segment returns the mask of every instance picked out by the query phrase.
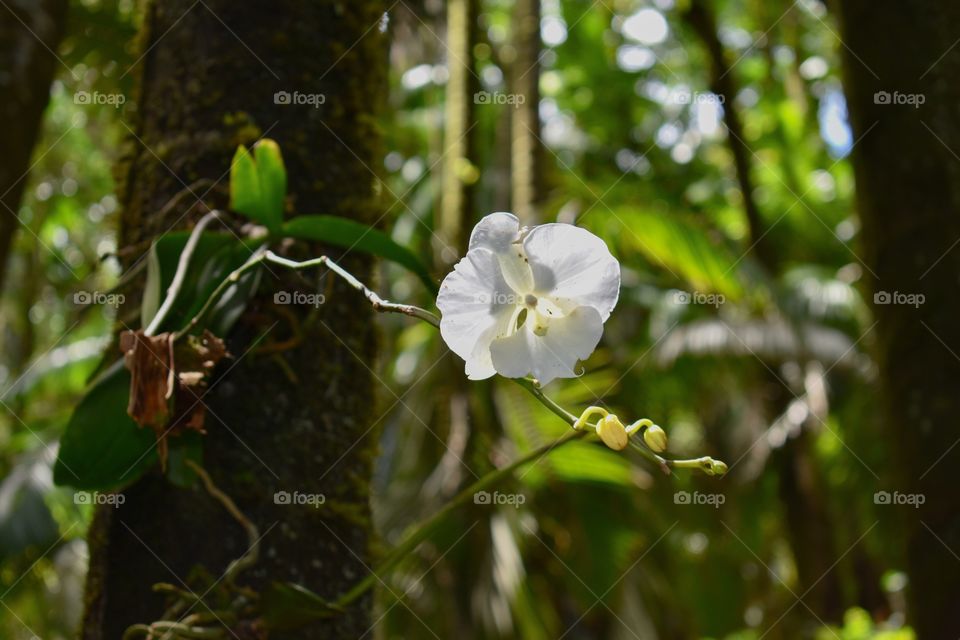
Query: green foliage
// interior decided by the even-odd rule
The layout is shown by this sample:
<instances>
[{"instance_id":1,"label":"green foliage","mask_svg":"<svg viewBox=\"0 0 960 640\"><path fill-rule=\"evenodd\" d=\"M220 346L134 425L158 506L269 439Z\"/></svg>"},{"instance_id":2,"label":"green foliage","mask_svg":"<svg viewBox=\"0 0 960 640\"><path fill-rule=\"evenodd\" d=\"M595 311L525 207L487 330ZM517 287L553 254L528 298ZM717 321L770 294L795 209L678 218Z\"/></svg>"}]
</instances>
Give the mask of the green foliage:
<instances>
[{"instance_id":1,"label":"green foliage","mask_svg":"<svg viewBox=\"0 0 960 640\"><path fill-rule=\"evenodd\" d=\"M274 141L265 139L257 143L253 154L243 145L239 146L231 162L230 177L230 208L265 226L272 233L278 232L283 219L286 188L286 173L278 146Z\"/></svg>"},{"instance_id":2,"label":"green foliage","mask_svg":"<svg viewBox=\"0 0 960 640\"><path fill-rule=\"evenodd\" d=\"M437 287L426 268L413 252L392 240L387 234L363 224L342 217L322 215L300 215L282 225L282 235L291 237L321 242L374 255L404 266L419 277L429 291L435 294Z\"/></svg>"},{"instance_id":3,"label":"green foliage","mask_svg":"<svg viewBox=\"0 0 960 640\"><path fill-rule=\"evenodd\" d=\"M739 107L767 243L783 262L782 273L759 276L724 127L707 105L676 100L676 92L708 91L710 60L682 16L687 3L559 1L543 3L543 32L561 23L564 36L542 47L541 68L544 180L541 220L575 221L604 236L625 268L622 296L583 378L552 384L551 393L568 408L603 402L625 417L652 416L669 432L671 453L708 452L735 462L728 482L662 476L637 458L581 442L546 456L511 486L527 498L521 508L480 508L455 517L395 575L382 577L406 606L384 607L383 636L428 636L423 624L447 638L468 627L477 639L584 637L703 637L745 640L803 637L820 624L794 598L803 591L788 513L795 507L780 493L786 450L773 427L786 408L772 399L804 396L804 380L818 367L828 371L829 417L806 423L810 444L802 460L822 489L813 497L829 520L837 558L878 518L880 524L823 579L838 578L846 601L869 589L861 572L902 568L900 533L870 499L890 460L889 446L875 434L880 418L869 358L872 319L863 300L851 165L826 143L817 119L826 99L840 91L835 16L817 3L718 1L715 7L739 92L723 107ZM131 93L135 4L92 2L72 6L74 28L60 54L72 71L59 73L25 198L17 213L22 222L1 301L0 474L16 479L29 458L41 488L57 532L34 495L0 523L0 534L12 533L0 581L10 612L0 609L0 638L65 638L76 633L76 610L84 563L64 560L93 511L77 509L70 492L41 483L62 433L56 481L75 484L63 461L95 487L115 486L123 458L153 445L153 433L137 428L125 414L128 375L116 369L78 402L107 337L131 316L70 303L76 291L110 291L116 282L116 260L100 261L104 253L139 258L144 248L116 244L118 205L109 171L130 123L127 111L75 103L75 90ZM426 9L411 21L392 11L391 111L377 124L387 135L382 175L389 234L325 216L292 217L285 223L284 164L273 142L238 150L231 168L231 209L268 228L272 238L295 237L382 257L411 271L385 266L376 288L391 297L428 306L437 282L423 265L435 263L432 237L444 146L438 130L445 106L442 16ZM466 427L454 421L462 395L433 328L383 317L379 376L388 388L374 491L377 537L388 544L442 505L454 488L557 436L564 426L517 390L472 383ZM509 186L510 105L475 105L476 213L504 208ZM161 331L184 326L216 285L255 250L228 234L204 233L184 288ZM513 2L482 2L476 72L487 90L509 92ZM151 319L169 286L188 232L171 232L152 247L142 315ZM818 637L908 639L909 629L886 629L860 609ZM669 26L663 42L639 45L624 34L624 21L638 9L657 7ZM831 349L749 349L795 325L812 327L813 347L829 327ZM278 599L266 591L268 617L293 621L321 603L296 590ZM251 291L230 288L206 323L223 336ZM675 288L723 293L723 306L679 307L670 300ZM721 510L676 505L672 494L678 490L725 493ZM193 479L182 460L199 454L192 446L170 451L170 476L183 484ZM886 604L902 619L902 592L890 592ZM626 52L650 63L636 68L622 63Z\"/></svg>"},{"instance_id":4,"label":"green foliage","mask_svg":"<svg viewBox=\"0 0 960 640\"><path fill-rule=\"evenodd\" d=\"M312 621L336 615L337 609L309 590L298 585L286 583L274 583L266 591L263 596L263 617L270 630L285 630L296 629Z\"/></svg>"},{"instance_id":5,"label":"green foliage","mask_svg":"<svg viewBox=\"0 0 960 640\"><path fill-rule=\"evenodd\" d=\"M260 197L263 203L263 208L268 214L268 228L276 233L278 225L283 219L284 204L287 190L287 174L278 144L270 139L262 139L254 147L255 162L260 186Z\"/></svg>"},{"instance_id":6,"label":"green foliage","mask_svg":"<svg viewBox=\"0 0 960 640\"><path fill-rule=\"evenodd\" d=\"M738 259L728 247L710 238L702 225L687 217L674 214L666 215L662 212L626 210L621 209L618 214L621 220L609 222L618 228L627 227L628 232L619 234L621 243L626 250L639 252L648 258L653 264L661 266L681 279L681 284L701 293L719 293L734 301L743 296L743 274L738 268Z\"/></svg>"},{"instance_id":7,"label":"green foliage","mask_svg":"<svg viewBox=\"0 0 960 640\"><path fill-rule=\"evenodd\" d=\"M130 373L120 362L116 362L95 380L86 394L76 406L64 432L58 457L54 469L54 482L86 490L110 490L132 481L157 461L155 433L148 429L141 429L126 412L130 384Z\"/></svg>"},{"instance_id":8,"label":"green foliage","mask_svg":"<svg viewBox=\"0 0 960 640\"><path fill-rule=\"evenodd\" d=\"M180 290L158 331L181 329L192 317L223 277L242 263L234 248L238 241L232 236L220 233L203 232L200 236L191 259L192 267L188 269ZM190 231L174 231L164 235L152 243L148 258L146 283L142 302L141 321L143 327L149 326L167 293L176 273L181 254L191 235Z\"/></svg>"},{"instance_id":9,"label":"green foliage","mask_svg":"<svg viewBox=\"0 0 960 640\"><path fill-rule=\"evenodd\" d=\"M826 626L818 630L815 636L816 640L838 639L843 640L915 640L916 636L910 628L890 629L885 629L880 625L875 624L869 613L861 608L852 608L844 613L843 627Z\"/></svg>"}]
</instances>

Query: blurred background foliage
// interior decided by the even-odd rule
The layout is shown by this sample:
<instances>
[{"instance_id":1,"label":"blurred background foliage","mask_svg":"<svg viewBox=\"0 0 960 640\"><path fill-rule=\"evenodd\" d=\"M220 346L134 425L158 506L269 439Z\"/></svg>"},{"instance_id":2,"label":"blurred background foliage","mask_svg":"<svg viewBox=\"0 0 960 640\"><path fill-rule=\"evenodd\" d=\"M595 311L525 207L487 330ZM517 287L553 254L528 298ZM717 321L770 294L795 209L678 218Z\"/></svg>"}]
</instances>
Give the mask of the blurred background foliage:
<instances>
[{"instance_id":1,"label":"blurred background foliage","mask_svg":"<svg viewBox=\"0 0 960 640\"><path fill-rule=\"evenodd\" d=\"M879 436L874 367L869 357L873 321L862 297L849 152L854 142L845 117L835 20L820 1L541 0L538 21L539 130L516 131L516 104L470 99L471 149L466 163L451 168L443 133L451 67L445 4L435 0L393 4L390 102L383 116L384 229L434 262L438 279L450 266L432 235L443 200L442 171L457 170L470 190L463 228L488 211L511 209L512 144L518 135L534 136L539 149L537 203L525 222L575 222L603 236L623 265L623 290L600 347L580 378L551 384L551 395L570 410L601 402L629 420L649 416L667 429L675 456L711 455L729 462L730 474L722 480L684 472L667 478L636 455L618 455L595 443L577 442L531 465L500 491L523 495L523 505L475 505L454 517L395 574L378 599L380 637L509 638L907 639L900 537L891 509L873 504L887 473L888 446ZM138 7L131 1L72 1L68 31L32 165L0 305L0 443L0 638L71 638L80 613L90 508L76 504L71 490L52 487L50 467L61 430L114 326L110 307L75 304L77 293L108 290L117 283L116 201L111 173L136 108L130 71L137 63ZM374 502L379 536L387 546L476 476L559 435L564 427L541 406L508 384L451 382L459 368L431 327L385 316L382 325L382 452L376 467ZM473 5L471 83L489 95L512 95L521 46L516 2L485 0ZM431 305L413 276L383 264L377 286L391 298ZM77 91L119 93L129 98L117 108L76 103ZM720 505L682 503L696 492L722 496ZM703 34L704 9L715 22L715 43ZM747 209L757 211L762 235L751 229ZM716 71L718 42L727 71Z\"/></svg>"}]
</instances>

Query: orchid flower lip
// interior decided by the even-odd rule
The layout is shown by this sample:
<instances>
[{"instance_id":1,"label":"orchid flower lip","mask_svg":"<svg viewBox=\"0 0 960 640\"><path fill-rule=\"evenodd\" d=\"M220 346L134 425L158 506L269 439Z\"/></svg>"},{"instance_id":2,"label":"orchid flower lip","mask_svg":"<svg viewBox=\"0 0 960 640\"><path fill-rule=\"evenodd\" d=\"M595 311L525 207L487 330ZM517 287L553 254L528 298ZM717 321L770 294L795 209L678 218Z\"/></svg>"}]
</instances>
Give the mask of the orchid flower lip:
<instances>
[{"instance_id":1,"label":"orchid flower lip","mask_svg":"<svg viewBox=\"0 0 960 640\"><path fill-rule=\"evenodd\" d=\"M619 297L620 266L602 240L588 231L571 225L555 223L523 228L514 214L499 212L488 215L478 223L471 234L467 253L442 282L437 304L442 314L441 335L450 348L465 360L469 378L482 379L498 373L507 377L533 376L542 386L557 378L577 376L577 362L585 359L593 352L602 334L604 324Z\"/></svg>"}]
</instances>

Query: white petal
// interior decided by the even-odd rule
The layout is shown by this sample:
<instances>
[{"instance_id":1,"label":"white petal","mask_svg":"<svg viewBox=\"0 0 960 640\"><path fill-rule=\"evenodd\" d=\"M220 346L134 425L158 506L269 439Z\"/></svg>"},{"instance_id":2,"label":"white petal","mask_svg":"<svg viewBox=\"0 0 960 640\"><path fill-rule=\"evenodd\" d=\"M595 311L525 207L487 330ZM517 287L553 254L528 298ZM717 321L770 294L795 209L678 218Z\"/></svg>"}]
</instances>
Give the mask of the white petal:
<instances>
[{"instance_id":1,"label":"white petal","mask_svg":"<svg viewBox=\"0 0 960 640\"><path fill-rule=\"evenodd\" d=\"M620 279L620 267L618 262L611 254L604 241L587 230L569 224L553 223L534 227L524 239L525 252L533 273L536 295L548 296L562 308L568 311L578 306L590 306L598 311L603 321L608 318L619 297Z\"/></svg>"},{"instance_id":2,"label":"white petal","mask_svg":"<svg viewBox=\"0 0 960 640\"><path fill-rule=\"evenodd\" d=\"M504 253L509 249L510 245L519 241L520 237L520 226L519 219L511 213L503 212L496 212L486 216L477 223L472 232L469 242L468 251L477 248L485 248L495 253Z\"/></svg>"},{"instance_id":3,"label":"white petal","mask_svg":"<svg viewBox=\"0 0 960 640\"><path fill-rule=\"evenodd\" d=\"M486 249L496 254L500 262L504 279L513 290L519 294L523 295L532 291L534 284L533 276L521 243L521 231L518 218L511 213L497 212L485 216L473 229L469 243L468 252L478 248Z\"/></svg>"},{"instance_id":4,"label":"white petal","mask_svg":"<svg viewBox=\"0 0 960 640\"><path fill-rule=\"evenodd\" d=\"M556 378L569 378L578 376L575 369L578 360L586 359L596 348L603 331L603 322L599 312L591 306L580 306L563 318L550 320L545 335L537 335L534 329L535 321L529 318L522 328L511 336L494 340L491 346L492 361L497 373L510 378L523 377L531 373L543 386Z\"/></svg>"},{"instance_id":5,"label":"white petal","mask_svg":"<svg viewBox=\"0 0 960 640\"><path fill-rule=\"evenodd\" d=\"M466 373L470 379L485 379L495 374L490 355L490 343L495 339L506 334L515 310L515 295L504 280L497 257L491 251L482 248L470 251L455 266L442 282L436 303L442 314L440 326L441 335L449 348L466 361Z\"/></svg>"}]
</instances>

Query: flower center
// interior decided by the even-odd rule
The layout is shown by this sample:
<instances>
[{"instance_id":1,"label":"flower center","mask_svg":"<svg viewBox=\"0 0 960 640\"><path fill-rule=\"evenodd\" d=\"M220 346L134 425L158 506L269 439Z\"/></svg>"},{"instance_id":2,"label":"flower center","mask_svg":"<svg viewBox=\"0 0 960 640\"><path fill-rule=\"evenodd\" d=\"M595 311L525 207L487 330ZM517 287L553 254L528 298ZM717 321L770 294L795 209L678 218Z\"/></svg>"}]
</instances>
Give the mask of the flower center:
<instances>
[{"instance_id":1,"label":"flower center","mask_svg":"<svg viewBox=\"0 0 960 640\"><path fill-rule=\"evenodd\" d=\"M532 294L527 294L524 299L525 305L530 308L536 308L538 301L537 297Z\"/></svg>"}]
</instances>

